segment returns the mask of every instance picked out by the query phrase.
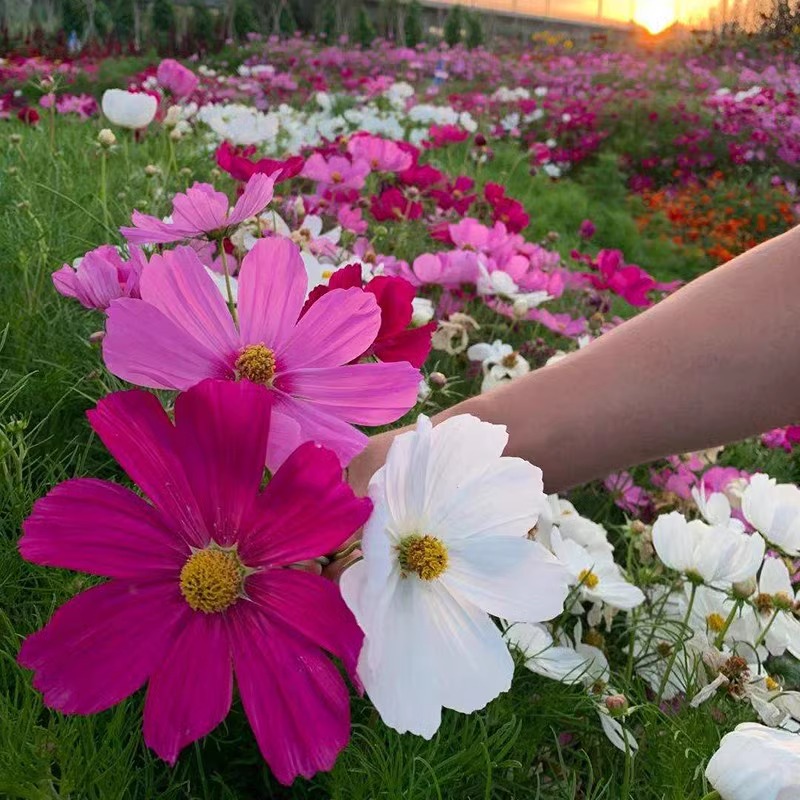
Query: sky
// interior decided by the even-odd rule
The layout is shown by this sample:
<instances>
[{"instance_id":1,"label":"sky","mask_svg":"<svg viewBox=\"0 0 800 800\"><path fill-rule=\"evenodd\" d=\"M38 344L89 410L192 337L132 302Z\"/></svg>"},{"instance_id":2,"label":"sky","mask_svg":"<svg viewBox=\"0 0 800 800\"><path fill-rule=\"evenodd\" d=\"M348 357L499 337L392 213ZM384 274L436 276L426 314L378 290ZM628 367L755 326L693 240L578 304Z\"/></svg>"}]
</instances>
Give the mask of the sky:
<instances>
[{"instance_id":1,"label":"sky","mask_svg":"<svg viewBox=\"0 0 800 800\"><path fill-rule=\"evenodd\" d=\"M550 13L556 16L597 16L598 4L602 1L602 12L604 17L626 21L630 20L632 11L636 21L652 29L663 28L675 21L679 16L683 22L696 22L707 19L708 12L711 8L719 5L720 0L549 0ZM477 5L513 8L533 14L544 14L548 5L548 0L481 0L468 0L466 5Z\"/></svg>"}]
</instances>

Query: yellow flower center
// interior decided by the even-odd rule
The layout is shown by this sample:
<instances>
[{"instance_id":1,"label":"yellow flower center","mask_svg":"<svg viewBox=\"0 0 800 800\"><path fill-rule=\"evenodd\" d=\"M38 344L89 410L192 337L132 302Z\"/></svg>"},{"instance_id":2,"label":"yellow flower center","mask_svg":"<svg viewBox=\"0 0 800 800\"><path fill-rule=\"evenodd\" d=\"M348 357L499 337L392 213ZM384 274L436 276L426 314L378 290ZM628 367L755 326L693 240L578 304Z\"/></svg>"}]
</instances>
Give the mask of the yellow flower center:
<instances>
[{"instance_id":1,"label":"yellow flower center","mask_svg":"<svg viewBox=\"0 0 800 800\"><path fill-rule=\"evenodd\" d=\"M205 613L213 613L223 611L233 604L243 593L244 578L247 572L234 548L225 550L213 544L205 549L194 551L182 568L180 574L180 590L186 601L193 610Z\"/></svg>"},{"instance_id":2,"label":"yellow flower center","mask_svg":"<svg viewBox=\"0 0 800 800\"><path fill-rule=\"evenodd\" d=\"M503 367L510 369L515 367L517 363L518 354L515 352L513 352L503 357L501 363Z\"/></svg>"},{"instance_id":3,"label":"yellow flower center","mask_svg":"<svg viewBox=\"0 0 800 800\"><path fill-rule=\"evenodd\" d=\"M757 609L761 614L766 614L772 611L773 607L773 599L771 595L766 593L759 593L754 601Z\"/></svg>"},{"instance_id":4,"label":"yellow flower center","mask_svg":"<svg viewBox=\"0 0 800 800\"><path fill-rule=\"evenodd\" d=\"M775 607L781 610L787 611L791 609L793 605L793 600L791 596L785 592L777 592L773 598Z\"/></svg>"},{"instance_id":5,"label":"yellow flower center","mask_svg":"<svg viewBox=\"0 0 800 800\"><path fill-rule=\"evenodd\" d=\"M338 171L333 171L331 174L331 178L332 182L337 184L343 182L344 179L342 173Z\"/></svg>"},{"instance_id":6,"label":"yellow flower center","mask_svg":"<svg viewBox=\"0 0 800 800\"><path fill-rule=\"evenodd\" d=\"M586 569L582 569L578 576L579 583L582 585L592 589L596 588L599 583L599 578L593 571Z\"/></svg>"},{"instance_id":7,"label":"yellow flower center","mask_svg":"<svg viewBox=\"0 0 800 800\"><path fill-rule=\"evenodd\" d=\"M255 383L268 384L275 375L276 361L274 352L263 344L252 344L243 348L235 363L235 368L238 375Z\"/></svg>"},{"instance_id":8,"label":"yellow flower center","mask_svg":"<svg viewBox=\"0 0 800 800\"><path fill-rule=\"evenodd\" d=\"M431 535L422 535L414 534L403 539L397 548L401 568L404 573L414 572L422 579L428 581L436 579L446 570L449 560L447 548L441 540Z\"/></svg>"},{"instance_id":9,"label":"yellow flower center","mask_svg":"<svg viewBox=\"0 0 800 800\"><path fill-rule=\"evenodd\" d=\"M707 625L710 630L718 633L723 630L725 623L723 616L715 612L710 614L706 618Z\"/></svg>"},{"instance_id":10,"label":"yellow flower center","mask_svg":"<svg viewBox=\"0 0 800 800\"><path fill-rule=\"evenodd\" d=\"M767 676L765 680L765 685L768 691L777 691L781 688L779 682L770 676Z\"/></svg>"}]
</instances>

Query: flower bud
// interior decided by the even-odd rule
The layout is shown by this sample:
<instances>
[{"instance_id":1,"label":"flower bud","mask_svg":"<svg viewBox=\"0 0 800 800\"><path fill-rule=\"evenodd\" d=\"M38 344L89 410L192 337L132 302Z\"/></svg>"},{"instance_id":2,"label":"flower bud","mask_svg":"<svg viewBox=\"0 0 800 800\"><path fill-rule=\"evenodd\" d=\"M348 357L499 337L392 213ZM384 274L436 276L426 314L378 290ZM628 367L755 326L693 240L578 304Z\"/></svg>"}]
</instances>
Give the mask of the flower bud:
<instances>
[{"instance_id":1,"label":"flower bud","mask_svg":"<svg viewBox=\"0 0 800 800\"><path fill-rule=\"evenodd\" d=\"M187 167L184 167L180 169L179 174L183 177L191 178L189 177L191 177L193 173L191 168Z\"/></svg>"},{"instance_id":2,"label":"flower bud","mask_svg":"<svg viewBox=\"0 0 800 800\"><path fill-rule=\"evenodd\" d=\"M612 717L620 717L627 713L629 706L627 698L623 694L609 695L605 700L605 706Z\"/></svg>"},{"instance_id":3,"label":"flower bud","mask_svg":"<svg viewBox=\"0 0 800 800\"><path fill-rule=\"evenodd\" d=\"M630 524L630 532L634 535L639 536L643 534L647 531L647 525L640 520L633 520Z\"/></svg>"},{"instance_id":4,"label":"flower bud","mask_svg":"<svg viewBox=\"0 0 800 800\"><path fill-rule=\"evenodd\" d=\"M101 330L93 333L89 335L88 339L90 344L95 345L102 343L105 335L105 330Z\"/></svg>"},{"instance_id":5,"label":"flower bud","mask_svg":"<svg viewBox=\"0 0 800 800\"><path fill-rule=\"evenodd\" d=\"M98 133L97 140L101 146L108 149L116 143L116 136L110 129L104 128Z\"/></svg>"},{"instance_id":6,"label":"flower bud","mask_svg":"<svg viewBox=\"0 0 800 800\"><path fill-rule=\"evenodd\" d=\"M514 302L512 308L514 316L518 319L522 319L526 318L529 311L528 301L523 298L517 298Z\"/></svg>"},{"instance_id":7,"label":"flower bud","mask_svg":"<svg viewBox=\"0 0 800 800\"><path fill-rule=\"evenodd\" d=\"M11 134L9 138L9 142L13 145L18 145L22 142L22 138L20 134Z\"/></svg>"},{"instance_id":8,"label":"flower bud","mask_svg":"<svg viewBox=\"0 0 800 800\"><path fill-rule=\"evenodd\" d=\"M448 380L446 376L442 373L437 371L430 374L429 379L428 378L430 384L437 388L444 388L446 385Z\"/></svg>"},{"instance_id":9,"label":"flower bud","mask_svg":"<svg viewBox=\"0 0 800 800\"><path fill-rule=\"evenodd\" d=\"M149 178L154 177L160 173L160 169L157 165L149 164L144 167L145 175Z\"/></svg>"},{"instance_id":10,"label":"flower bud","mask_svg":"<svg viewBox=\"0 0 800 800\"><path fill-rule=\"evenodd\" d=\"M732 587L732 591L735 598L744 600L753 595L757 590L757 583L755 577L751 577L748 579L743 581L735 582Z\"/></svg>"},{"instance_id":11,"label":"flower bud","mask_svg":"<svg viewBox=\"0 0 800 800\"><path fill-rule=\"evenodd\" d=\"M171 130L169 136L172 141L178 141L182 139L183 135L180 129L176 127Z\"/></svg>"}]
</instances>

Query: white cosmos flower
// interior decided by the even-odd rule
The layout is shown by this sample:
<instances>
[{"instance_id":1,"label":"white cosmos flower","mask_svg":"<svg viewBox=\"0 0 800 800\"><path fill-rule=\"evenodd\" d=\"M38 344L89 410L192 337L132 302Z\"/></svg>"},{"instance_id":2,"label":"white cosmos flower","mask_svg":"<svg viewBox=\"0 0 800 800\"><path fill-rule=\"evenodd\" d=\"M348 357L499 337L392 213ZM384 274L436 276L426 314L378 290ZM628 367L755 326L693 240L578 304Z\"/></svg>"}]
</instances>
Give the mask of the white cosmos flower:
<instances>
[{"instance_id":1,"label":"white cosmos flower","mask_svg":"<svg viewBox=\"0 0 800 800\"><path fill-rule=\"evenodd\" d=\"M514 623L508 627L505 633L506 640L522 654L525 659L525 666L530 670L545 677L565 683L580 683L591 666L591 661L587 662L586 656L579 653L572 647L556 646L552 636L544 625L528 623Z\"/></svg>"},{"instance_id":2,"label":"white cosmos flower","mask_svg":"<svg viewBox=\"0 0 800 800\"><path fill-rule=\"evenodd\" d=\"M428 323L433 319L435 311L433 303L430 299L422 297L414 297L412 301L412 315L411 324L415 327L419 327Z\"/></svg>"},{"instance_id":3,"label":"white cosmos flower","mask_svg":"<svg viewBox=\"0 0 800 800\"><path fill-rule=\"evenodd\" d=\"M763 558L765 547L764 539L758 534L749 535L737 530L720 526L710 526L699 520L688 521L678 511L658 517L654 525L652 535L654 547L658 556L665 565L681 573L699 578L710 584L727 584L746 580L755 576Z\"/></svg>"},{"instance_id":4,"label":"white cosmos flower","mask_svg":"<svg viewBox=\"0 0 800 800\"><path fill-rule=\"evenodd\" d=\"M757 617L761 630L767 629L763 640L770 655L780 656L788 649L796 658L800 658L800 622L792 612L796 598L791 582L789 570L781 558L768 557L764 559L758 582L758 593L755 600Z\"/></svg>"},{"instance_id":5,"label":"white cosmos flower","mask_svg":"<svg viewBox=\"0 0 800 800\"><path fill-rule=\"evenodd\" d=\"M142 92L130 92L119 89L109 89L104 92L102 99L102 109L104 114L113 124L130 129L140 129L149 125L154 119L158 104L156 98L149 94Z\"/></svg>"},{"instance_id":6,"label":"white cosmos flower","mask_svg":"<svg viewBox=\"0 0 800 800\"><path fill-rule=\"evenodd\" d=\"M742 723L732 732L723 737L719 748L708 764L705 774L709 782L724 800L796 800L800 795L800 735L752 723Z\"/></svg>"},{"instance_id":7,"label":"white cosmos flower","mask_svg":"<svg viewBox=\"0 0 800 800\"><path fill-rule=\"evenodd\" d=\"M504 343L500 340L496 340L492 343L478 343L471 346L467 351L467 355L470 360L481 362L484 375L481 391L485 393L500 384L526 374L530 372L530 364L509 345Z\"/></svg>"},{"instance_id":8,"label":"white cosmos flower","mask_svg":"<svg viewBox=\"0 0 800 800\"><path fill-rule=\"evenodd\" d=\"M694 487L691 491L692 496L702 516L710 525L731 528L740 532L744 532L744 526L741 521L732 517L730 501L725 494L716 492L706 496L704 483L700 488Z\"/></svg>"},{"instance_id":9,"label":"white cosmos flower","mask_svg":"<svg viewBox=\"0 0 800 800\"><path fill-rule=\"evenodd\" d=\"M553 526L557 526L562 538L574 541L591 553L597 554L599 558L611 559L614 547L608 542L608 534L604 527L581 515L571 502L561 498L554 494L547 497L548 503L540 517L536 532L536 539L551 550L551 532Z\"/></svg>"},{"instance_id":10,"label":"white cosmos flower","mask_svg":"<svg viewBox=\"0 0 800 800\"><path fill-rule=\"evenodd\" d=\"M644 602L645 597L641 590L625 580L618 565L613 560L610 554L601 551L591 552L573 540L563 538L559 529L554 527L550 536L552 551L566 567L572 579L571 583L579 588L581 599L596 603L604 603L616 609L631 610Z\"/></svg>"},{"instance_id":11,"label":"white cosmos flower","mask_svg":"<svg viewBox=\"0 0 800 800\"><path fill-rule=\"evenodd\" d=\"M489 614L513 621L540 622L560 614L567 594L567 573L547 550L527 537L545 501L540 470L522 459L501 457L509 436L504 427L485 423L469 415L456 416L435 427L421 414L415 429L395 438L385 464L370 481L369 493L375 507L363 534L363 559L345 571L340 584L344 598L366 635L357 670L372 701L385 723L400 732L408 731L430 738L440 726L442 707L470 714L510 688L514 663L500 631Z\"/></svg>"},{"instance_id":12,"label":"white cosmos flower","mask_svg":"<svg viewBox=\"0 0 800 800\"><path fill-rule=\"evenodd\" d=\"M470 346L467 352L468 358L472 361L479 361L485 369L492 365L502 363L504 359L513 355L514 353L512 346L504 343L500 340L496 340L492 343L478 343Z\"/></svg>"},{"instance_id":13,"label":"white cosmos flower","mask_svg":"<svg viewBox=\"0 0 800 800\"><path fill-rule=\"evenodd\" d=\"M704 637L712 644L722 631L735 605L734 601L725 592L705 586L697 586L689 620L690 629ZM750 659L754 654L754 645L759 635L759 627L751 608L746 606L739 609L733 618L722 640L733 648L741 644L742 655ZM688 599L684 593L676 618L684 618Z\"/></svg>"},{"instance_id":14,"label":"white cosmos flower","mask_svg":"<svg viewBox=\"0 0 800 800\"><path fill-rule=\"evenodd\" d=\"M749 484L742 495L742 510L747 521L768 540L789 555L800 555L800 488L792 484L777 484L775 480L764 474L759 473L752 476Z\"/></svg>"}]
</instances>

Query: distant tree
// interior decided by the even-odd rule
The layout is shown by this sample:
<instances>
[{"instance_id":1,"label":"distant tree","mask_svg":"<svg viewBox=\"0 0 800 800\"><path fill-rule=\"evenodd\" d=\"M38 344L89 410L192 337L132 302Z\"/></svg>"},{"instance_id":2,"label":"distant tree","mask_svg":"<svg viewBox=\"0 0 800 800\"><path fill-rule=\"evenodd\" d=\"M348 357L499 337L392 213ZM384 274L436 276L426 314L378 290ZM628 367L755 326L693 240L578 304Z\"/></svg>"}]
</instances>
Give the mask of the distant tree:
<instances>
[{"instance_id":1,"label":"distant tree","mask_svg":"<svg viewBox=\"0 0 800 800\"><path fill-rule=\"evenodd\" d=\"M320 33L324 35L327 42L331 43L335 41L338 33L338 17L336 4L332 2L325 2L320 25Z\"/></svg>"},{"instance_id":2,"label":"distant tree","mask_svg":"<svg viewBox=\"0 0 800 800\"><path fill-rule=\"evenodd\" d=\"M376 32L368 13L363 6L359 8L357 20L355 38L358 43L363 47L369 47L376 37Z\"/></svg>"},{"instance_id":3,"label":"distant tree","mask_svg":"<svg viewBox=\"0 0 800 800\"><path fill-rule=\"evenodd\" d=\"M111 33L114 27L114 20L111 11L106 3L101 0L95 6L93 17L94 27L97 36L104 39Z\"/></svg>"},{"instance_id":4,"label":"distant tree","mask_svg":"<svg viewBox=\"0 0 800 800\"><path fill-rule=\"evenodd\" d=\"M248 33L257 31L259 27L251 0L237 0L233 15L233 31L235 38L242 40Z\"/></svg>"},{"instance_id":5,"label":"distant tree","mask_svg":"<svg viewBox=\"0 0 800 800\"><path fill-rule=\"evenodd\" d=\"M466 17L466 38L465 43L470 50L481 46L484 42L484 35L482 25L481 16L475 12L470 12Z\"/></svg>"},{"instance_id":6,"label":"distant tree","mask_svg":"<svg viewBox=\"0 0 800 800\"><path fill-rule=\"evenodd\" d=\"M423 41L422 8L418 0L411 0L407 8L404 25L405 31L405 42L408 47L415 47Z\"/></svg>"},{"instance_id":7,"label":"distant tree","mask_svg":"<svg viewBox=\"0 0 800 800\"><path fill-rule=\"evenodd\" d=\"M208 50L216 40L214 21L210 11L204 3L197 2L192 7L192 14L190 26L191 36L195 46L202 51Z\"/></svg>"},{"instance_id":8,"label":"distant tree","mask_svg":"<svg viewBox=\"0 0 800 800\"><path fill-rule=\"evenodd\" d=\"M167 50L173 42L176 21L174 8L172 4L171 0L154 0L151 10L151 27L153 35L159 50Z\"/></svg>"},{"instance_id":9,"label":"distant tree","mask_svg":"<svg viewBox=\"0 0 800 800\"><path fill-rule=\"evenodd\" d=\"M444 30L444 38L446 43L451 47L461 43L462 30L463 12L460 5L455 5L450 10L445 21Z\"/></svg>"},{"instance_id":10,"label":"distant tree","mask_svg":"<svg viewBox=\"0 0 800 800\"><path fill-rule=\"evenodd\" d=\"M87 27L88 19L85 3L81 0L63 0L62 7L62 22L63 28L68 34L74 31L81 37L82 37Z\"/></svg>"},{"instance_id":11,"label":"distant tree","mask_svg":"<svg viewBox=\"0 0 800 800\"><path fill-rule=\"evenodd\" d=\"M130 0L117 0L111 4L110 10L114 34L120 42L129 42L134 38L135 30L134 3Z\"/></svg>"}]
</instances>

